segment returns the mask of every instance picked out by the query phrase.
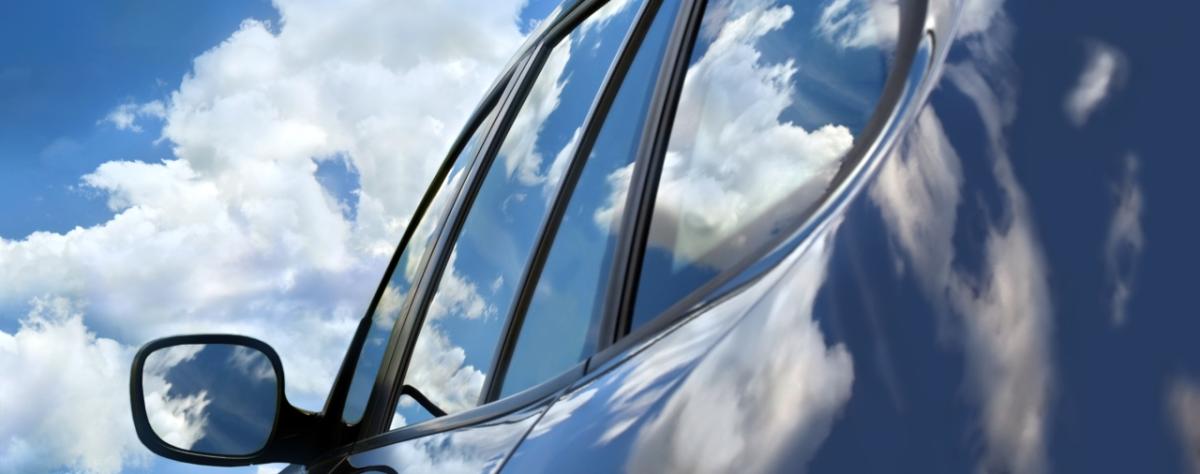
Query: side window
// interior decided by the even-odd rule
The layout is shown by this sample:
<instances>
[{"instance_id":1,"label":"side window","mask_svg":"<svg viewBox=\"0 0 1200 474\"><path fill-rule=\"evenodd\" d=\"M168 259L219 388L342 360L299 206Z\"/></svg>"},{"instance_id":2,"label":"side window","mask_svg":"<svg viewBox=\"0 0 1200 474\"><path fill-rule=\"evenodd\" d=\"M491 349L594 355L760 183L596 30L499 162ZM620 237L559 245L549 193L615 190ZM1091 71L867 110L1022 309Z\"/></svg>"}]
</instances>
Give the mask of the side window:
<instances>
[{"instance_id":1,"label":"side window","mask_svg":"<svg viewBox=\"0 0 1200 474\"><path fill-rule=\"evenodd\" d=\"M512 304L541 227L576 145L588 112L641 2L611 2L591 14L553 47L518 112L468 211L419 331L404 381L418 390L448 414L477 406ZM415 422L430 417L419 405L403 397L392 426Z\"/></svg>"},{"instance_id":2,"label":"side window","mask_svg":"<svg viewBox=\"0 0 1200 474\"><path fill-rule=\"evenodd\" d=\"M452 167L443 182L434 184L438 187L432 201L417 225L407 246L402 250L397 264L371 317L371 323L355 368L341 419L351 425L361 420L384 355L391 332L406 301L420 263L437 231L442 215L463 178L463 169L477 151L496 113L494 109L480 123L460 152L455 156Z\"/></svg>"},{"instance_id":3,"label":"side window","mask_svg":"<svg viewBox=\"0 0 1200 474\"><path fill-rule=\"evenodd\" d=\"M598 336L603 293L610 271L620 221L617 208L625 202L626 188L609 186L616 179L628 178L637 150L650 100L672 25L679 8L679 0L666 0L659 8L629 67L584 164L555 235L520 328L501 388L501 397L518 392L555 376L593 353Z\"/></svg>"},{"instance_id":4,"label":"side window","mask_svg":"<svg viewBox=\"0 0 1200 474\"><path fill-rule=\"evenodd\" d=\"M685 76L659 180L630 328L636 328L782 234L795 228L826 191L844 158L874 111L886 81L890 51L881 50L862 35L874 35L857 20L852 6L834 3L787 0L752 2L709 0Z\"/></svg>"}]
</instances>

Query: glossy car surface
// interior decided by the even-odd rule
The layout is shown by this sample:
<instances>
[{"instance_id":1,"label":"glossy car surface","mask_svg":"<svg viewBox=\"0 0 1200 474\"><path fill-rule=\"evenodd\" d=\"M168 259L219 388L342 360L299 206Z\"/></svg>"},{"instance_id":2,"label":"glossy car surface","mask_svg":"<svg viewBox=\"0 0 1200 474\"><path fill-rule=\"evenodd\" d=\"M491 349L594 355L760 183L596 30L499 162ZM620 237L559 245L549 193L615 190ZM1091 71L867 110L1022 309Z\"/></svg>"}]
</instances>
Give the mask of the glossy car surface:
<instances>
[{"instance_id":1,"label":"glossy car surface","mask_svg":"<svg viewBox=\"0 0 1200 474\"><path fill-rule=\"evenodd\" d=\"M403 288L404 305L376 332L368 315L336 384L325 413L343 413L342 434L311 462L290 469L317 472L967 472L1183 472L1200 470L1200 321L1191 302L1200 237L1191 182L1200 172L1190 140L1200 69L1192 58L1190 27L1198 6L1171 3L1177 13L1164 15L1118 2L894 1L570 1L534 36L476 114L422 208L438 230L409 232L373 305L375 312L389 289ZM492 192L489 170L506 183L545 192L529 209L532 226L511 224L518 271L497 281L519 284L486 331L497 349L482 355L485 381L461 401L434 400L451 414L422 421L402 395L423 333L434 324L452 338L457 328L435 314L438 290L471 270L457 265L508 247L473 221L490 205L499 216L515 208ZM505 157L539 73L555 66L555 44L587 44L587 34L601 35L594 50L621 45L583 97L562 136L576 163L553 175L550 155L528 170ZM787 168L772 169L770 142L799 128L807 141L823 131L848 134L837 160L815 168L812 190ZM574 242L595 254L555 257L555 235L606 208L611 233ZM624 207L574 209L587 185L624 168ZM740 67L785 92L786 104L770 109L771 90L747 96L721 78ZM586 295L541 313L538 285L543 279ZM558 314L579 318L545 342L521 329L553 324ZM713 172L716 188L690 187L683 165ZM579 339L579 358L556 358L554 336ZM735 140L703 139L708 126L748 133ZM731 216L742 219L734 240L715 230ZM721 106L738 113L713 126L704 117ZM581 89L590 71L564 59L573 79ZM429 239L417 258L406 256L419 237ZM693 96L702 85L719 85L701 102ZM793 33L814 42L789 50ZM385 342L376 354L365 348L373 336ZM765 106L768 123L745 118ZM633 132L605 132L610 123L626 124ZM763 194L777 178L787 193ZM583 164L608 166L594 177ZM741 203L732 214L721 214L729 201ZM720 159L704 164L706 146Z\"/></svg>"}]
</instances>

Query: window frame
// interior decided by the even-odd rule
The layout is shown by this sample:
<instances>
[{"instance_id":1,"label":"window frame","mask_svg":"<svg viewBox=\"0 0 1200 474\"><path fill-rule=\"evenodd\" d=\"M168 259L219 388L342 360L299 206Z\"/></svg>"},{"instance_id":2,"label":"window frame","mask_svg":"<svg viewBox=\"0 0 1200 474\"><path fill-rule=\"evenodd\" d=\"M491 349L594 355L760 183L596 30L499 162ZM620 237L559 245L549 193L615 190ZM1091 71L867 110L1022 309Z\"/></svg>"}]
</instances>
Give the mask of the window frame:
<instances>
[{"instance_id":1,"label":"window frame","mask_svg":"<svg viewBox=\"0 0 1200 474\"><path fill-rule=\"evenodd\" d=\"M661 62L643 126L604 297L597 351L561 374L514 395L499 399L500 388L527 310L562 217L584 165L619 88L656 14L660 14L664 0L648 0L642 5L583 122L584 131L538 235L504 326L478 407L390 431L389 427L417 337L466 215L521 106L551 50L585 18L606 4L607 0L567 0L572 2L517 54L459 136L435 178L434 185L445 178L457 155L479 127L488 127L481 144L465 169L466 175L440 219L436 237L424 255L404 307L400 311L363 417L348 439L357 441L347 452L355 453L483 422L550 399L552 395L584 383L615 365L618 357L707 306L724 299L755 281L765 268L752 269L813 225L814 217L829 209L831 198L846 191L847 179L857 173L897 110L920 40L926 36L925 22L928 0L901 0L900 35L879 102L855 144L844 159L831 184L795 227L754 251L632 332L628 329L660 175L680 93L707 0L681 0ZM349 385L370 317L361 323L338 375L324 412L340 414ZM373 314L414 226L408 226L366 314ZM435 193L432 185L417 208L422 214ZM495 109L496 119L482 124Z\"/></svg>"},{"instance_id":2,"label":"window frame","mask_svg":"<svg viewBox=\"0 0 1200 474\"><path fill-rule=\"evenodd\" d=\"M448 205L441 216L433 238L421 259L407 298L399 311L385 350L382 363L361 423L363 427L359 437L367 437L388 431L393 412L401 394L403 376L412 352L421 324L414 315L414 308L420 308L421 321L433 296L430 286L436 285L437 280L430 282L431 274L440 275L449 258L449 251L444 249L448 226L461 227L462 219L455 219L456 215L463 215L463 194L472 192L469 187L477 191L482 178L478 168L484 151L488 150L500 123L506 121L511 125L511 118L506 118L510 113L512 92L525 80L530 60L528 53L515 62L510 81L494 97L493 109L487 109L487 115L496 112L495 119L478 125L488 127L483 132L484 139L473 156L460 157L469 161L464 168L466 175L453 191ZM533 45L535 50L541 46ZM480 130L471 130L472 134ZM456 235L459 229L454 229Z\"/></svg>"},{"instance_id":3,"label":"window frame","mask_svg":"<svg viewBox=\"0 0 1200 474\"><path fill-rule=\"evenodd\" d=\"M444 216L425 215L460 154L477 130L490 125L486 122L490 114L498 106L499 98L508 87L515 68L515 62L494 82L468 120L450 148L418 203L402 236L385 269L379 285L355 331L338 371L322 411L326 419L325 433L329 433L326 437L334 444L355 439L371 413L370 400L364 411L358 423L348 424L342 421L342 415L359 359L376 311L391 278L399 265L399 261L412 238L418 223L425 218L442 220ZM377 389L384 371L382 364L372 384L372 394ZM386 350L382 361L388 360ZM389 336L389 345L394 334ZM448 191L457 194L457 190Z\"/></svg>"},{"instance_id":4,"label":"window frame","mask_svg":"<svg viewBox=\"0 0 1200 474\"><path fill-rule=\"evenodd\" d=\"M389 386L394 376L387 373L388 363L393 356L398 329L407 315L411 298L406 298L389 335L379 369L371 386L371 395L357 423L347 424L342 421L342 413L362 350L376 310L419 222L425 218L437 219L440 225L448 219L449 210L437 216L424 216L458 159L466 160L468 169L477 158L486 143L480 143L473 156L459 156L478 130L484 130L486 135L504 112L504 99L521 77L520 73L528 60L531 49L536 48L548 28L542 28L534 32L501 69L501 74L495 79L458 134L419 202L384 272L380 282L351 341L322 411L327 423L321 427L325 433L334 433L322 436L325 443L340 446L342 442L360 440L370 425L378 424L373 406L381 387ZM419 260L418 279L428 264L432 253L432 245ZM452 204L460 193L462 182L457 188L448 190ZM547 25L556 22L562 15L546 18Z\"/></svg>"},{"instance_id":5,"label":"window frame","mask_svg":"<svg viewBox=\"0 0 1200 474\"><path fill-rule=\"evenodd\" d=\"M433 243L429 248L410 291L412 295L403 307L385 352L383 364L363 419L364 427L359 437L370 437L380 434L394 434L404 439L471 424L504 414L530 402L529 395L539 395L540 399L582 375L582 365L529 390L519 401L523 402L503 410L495 410L512 404L483 403L477 407L388 432L389 424L404 385L403 379L412 357L412 353L422 325L454 246L489 168L495 160L505 137L552 49L590 15L606 4L609 0L577 0L554 19L547 20L549 24L531 44L512 72L512 77L496 105L499 112L467 169L462 185L442 219ZM507 345L515 328L507 318L499 347ZM590 111L584 122L585 131L596 126ZM600 90L610 88L607 74ZM543 252L540 246L535 248L531 258ZM623 49L618 52L618 59L630 51ZM538 242L544 237L539 233Z\"/></svg>"}]
</instances>

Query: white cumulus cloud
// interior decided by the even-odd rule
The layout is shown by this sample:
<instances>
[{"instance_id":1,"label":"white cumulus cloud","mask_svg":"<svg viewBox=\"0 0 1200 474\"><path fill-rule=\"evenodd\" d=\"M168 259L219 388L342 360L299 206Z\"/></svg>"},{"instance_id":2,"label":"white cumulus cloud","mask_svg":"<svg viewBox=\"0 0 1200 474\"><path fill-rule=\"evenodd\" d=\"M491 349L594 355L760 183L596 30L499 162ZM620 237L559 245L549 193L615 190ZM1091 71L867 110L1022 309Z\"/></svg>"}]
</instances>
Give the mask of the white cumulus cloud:
<instances>
[{"instance_id":1,"label":"white cumulus cloud","mask_svg":"<svg viewBox=\"0 0 1200 474\"><path fill-rule=\"evenodd\" d=\"M0 472L48 472L66 469L85 472L114 473L131 464L145 464L149 455L136 438L129 409L127 377L133 350L112 339L98 337L86 328L78 306L65 298L37 298L15 334L0 332L0 372L4 380L0 384Z\"/></svg>"},{"instance_id":2,"label":"white cumulus cloud","mask_svg":"<svg viewBox=\"0 0 1200 474\"><path fill-rule=\"evenodd\" d=\"M412 2L278 0L279 24L245 20L231 36L201 55L166 101L121 104L100 122L136 133L143 119L163 119L162 141L170 145L170 156L106 162L81 179L84 185L105 196L113 217L103 223L62 233L36 232L21 240L0 239L0 314L22 321L16 334L0 333L0 390L4 400L0 426L0 471L41 472L64 468L110 473L145 459L129 420L126 383L130 350L151 338L177 333L224 332L255 336L274 346L283 358L289 399L306 408L320 407L357 323L410 216L450 144L488 86L524 38L518 21L523 1L424 0ZM320 162L347 159L359 178L349 219L340 201L314 175ZM69 298L82 308L69 317L49 318L47 304L41 295ZM453 365L456 347L435 346L446 353L430 360ZM166 412L185 415L195 412L196 400ZM73 356L61 359L42 347Z\"/></svg>"},{"instance_id":3,"label":"white cumulus cloud","mask_svg":"<svg viewBox=\"0 0 1200 474\"><path fill-rule=\"evenodd\" d=\"M97 123L109 123L119 130L124 130L139 133L143 130L141 126L137 124L138 119L148 117L162 120L166 113L166 108L162 101L156 100L140 104L132 102L127 102L117 106Z\"/></svg>"}]
</instances>

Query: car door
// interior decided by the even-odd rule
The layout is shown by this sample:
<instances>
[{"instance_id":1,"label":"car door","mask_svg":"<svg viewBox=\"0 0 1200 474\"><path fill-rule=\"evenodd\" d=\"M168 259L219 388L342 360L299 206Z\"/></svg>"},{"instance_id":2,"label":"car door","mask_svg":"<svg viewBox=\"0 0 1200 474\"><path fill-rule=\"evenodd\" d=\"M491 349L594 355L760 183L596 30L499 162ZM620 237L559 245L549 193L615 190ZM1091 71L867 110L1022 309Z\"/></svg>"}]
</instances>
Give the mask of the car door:
<instances>
[{"instance_id":1,"label":"car door","mask_svg":"<svg viewBox=\"0 0 1200 474\"><path fill-rule=\"evenodd\" d=\"M722 466L721 452L738 459L737 437L703 436L714 443L692 459L638 454L637 436L651 428L665 406L681 405L685 417L657 433L665 444L696 429L713 430L696 408L738 425L753 419L780 432L818 432L837 408L838 396L811 407L812 417L775 416L771 399L805 399L808 384L775 386L753 401L737 402L738 379L769 385L771 352L794 337L806 341L784 358L827 368L810 381L839 394L848 359L837 347L827 348L808 318L756 308L811 304L813 288L804 275L825 263L811 228L816 213L869 164L866 153L887 138L887 125L912 80L892 70L908 67L916 49L916 34L907 33L903 55L889 48L841 58L819 54L818 10L799 1L749 7L733 2L650 2L636 32L639 49L615 69L626 76L611 98L599 93L591 124L570 134L579 137L575 158L560 176L545 175L558 199L538 203L538 236L527 239L516 260L528 263L521 273L480 272L461 262L485 253L462 246L473 235L485 235L489 252L502 247L503 232L472 224L475 211L494 206L502 217L520 185L535 181L539 170L513 158L508 144L525 137L510 130L485 178L440 277L440 284L478 289L487 280L497 289L516 276L520 289L493 309L507 318L486 342L494 350L489 368L466 396L433 395L434 403L463 406L475 395L484 405L434 422L427 431L420 424L358 444L348 462L352 467L494 470L511 461L507 453L520 444L508 467L514 470L649 470ZM420 332L438 335L439 310L487 320L491 303L447 304L434 295ZM793 96L812 99L821 93L803 89L829 86L821 80L846 80L851 90L820 105L792 102ZM784 445L759 439L762 466L792 465ZM739 411L701 403L714 385ZM519 131L530 108L528 98L511 126ZM400 404L399 414L407 421L419 403ZM501 193L489 187L494 176L508 179ZM778 245L807 252L767 252ZM527 97L541 97L536 80ZM754 48L765 43L774 47L762 53ZM544 64L556 64L554 48ZM548 397L565 392L552 406ZM792 80L799 68L809 75ZM608 18L602 7L593 18ZM422 352L418 338L413 361Z\"/></svg>"},{"instance_id":2,"label":"car door","mask_svg":"<svg viewBox=\"0 0 1200 474\"><path fill-rule=\"evenodd\" d=\"M893 108L876 105L898 103L903 77L887 84L891 64L906 65L911 56L888 62L889 50L838 60L810 54L812 40L784 42L772 52L783 67L762 68L749 47L773 32L787 40L811 37L817 10L783 28L801 2L783 2L768 9L741 11L735 3L668 1L629 4L585 2L552 31L526 68L538 72L524 91L514 86L508 100L520 104L510 123L502 117L483 153L456 205L463 209L458 234L440 236L441 264L428 265L431 293L417 296L408 315L416 338L412 349L391 363L407 375L391 392L399 401L391 426L416 423L357 443L346 465L357 469L495 470L506 463L510 452L528 436L514 460L518 470L577 468L576 457L544 454L573 452L586 459L609 437L620 438L650 418L664 393L733 330L747 343L764 331L764 325L734 325L762 299L804 301L796 291L767 291L800 264L782 265L764 276L766 250L790 237L846 178L840 169L861 169L868 143L854 148L854 136L880 137ZM586 37L599 24L618 30L634 47L617 57L609 86L586 89L587 114L557 114L571 109L571 80L586 84L585 68L571 67L581 51L597 48L571 35ZM797 62L807 71L858 80L856 95L821 105L838 111L821 115L788 102L792 94L819 81L790 81ZM424 370L444 347L469 338L477 340L478 355L465 348L447 371ZM681 319L689 307L708 300L717 306L649 347L646 343ZM725 217L730 226L704 218L726 199L743 205ZM801 325L776 327L776 338L808 334ZM748 104L769 103L780 102L755 117L742 111ZM719 296L749 280L756 282L727 298ZM715 181L704 173L716 173L717 189L695 189ZM552 396L566 390L569 394L551 407ZM743 169L723 168L721 160L732 161ZM748 85L729 72L748 73ZM594 431L600 438L583 440L578 437ZM552 154L557 161L548 165L539 161ZM616 9L629 9L624 23ZM779 419L795 426L805 420ZM597 455L612 462L622 456ZM455 320L472 321L469 330ZM601 412L580 415L599 405ZM450 415L428 420L442 410Z\"/></svg>"},{"instance_id":3,"label":"car door","mask_svg":"<svg viewBox=\"0 0 1200 474\"><path fill-rule=\"evenodd\" d=\"M541 417L504 466L508 472L804 472L849 402L859 363L837 337L837 311L819 298L829 278L854 268L834 263L834 244L847 207L915 111L933 50L923 33L924 2L897 2L897 15L874 26L898 32L893 42L842 52L822 28L829 18L827 5L800 1L746 2L713 0L686 2L673 34L682 45L665 63L660 95L662 118L630 174L632 194L626 202L623 229L631 246L614 275L608 298L612 340L589 360L586 372Z\"/></svg>"}]
</instances>

